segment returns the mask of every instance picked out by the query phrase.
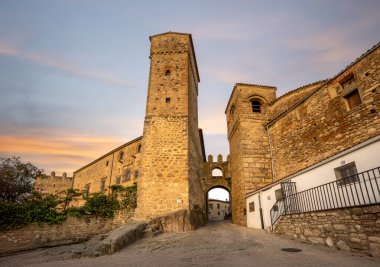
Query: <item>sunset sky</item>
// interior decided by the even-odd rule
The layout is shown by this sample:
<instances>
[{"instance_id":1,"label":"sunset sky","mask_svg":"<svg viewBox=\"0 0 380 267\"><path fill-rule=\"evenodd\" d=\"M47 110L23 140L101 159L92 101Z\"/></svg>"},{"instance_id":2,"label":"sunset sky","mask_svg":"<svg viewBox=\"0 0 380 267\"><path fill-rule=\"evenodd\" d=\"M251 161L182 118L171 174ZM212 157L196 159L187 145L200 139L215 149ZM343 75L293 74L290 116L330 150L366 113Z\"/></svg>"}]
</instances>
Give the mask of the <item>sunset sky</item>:
<instances>
[{"instance_id":1,"label":"sunset sky","mask_svg":"<svg viewBox=\"0 0 380 267\"><path fill-rule=\"evenodd\" d=\"M65 170L70 176L73 171L122 144L142 135L149 71L149 36L169 31L192 33L201 81L199 85L199 125L204 131L206 154L216 155L220 153L225 157L228 152L224 111L234 84L240 82L277 86L277 97L298 87L315 81L332 77L379 41L380 33L380 0L372 0L264 1L246 0L153 1L41 0L1 0L0 8L0 157L20 156L22 161L29 161L50 173L53 169L59 174Z\"/></svg>"}]
</instances>

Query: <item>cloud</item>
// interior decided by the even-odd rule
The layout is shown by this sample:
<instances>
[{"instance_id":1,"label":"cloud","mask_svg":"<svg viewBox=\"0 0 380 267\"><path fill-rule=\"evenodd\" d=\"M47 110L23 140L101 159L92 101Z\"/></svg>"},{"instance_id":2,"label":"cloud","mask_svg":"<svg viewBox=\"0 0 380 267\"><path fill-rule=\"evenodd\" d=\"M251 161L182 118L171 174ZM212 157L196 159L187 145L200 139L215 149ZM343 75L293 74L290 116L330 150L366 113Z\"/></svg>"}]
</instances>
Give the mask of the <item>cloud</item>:
<instances>
[{"instance_id":1,"label":"cloud","mask_svg":"<svg viewBox=\"0 0 380 267\"><path fill-rule=\"evenodd\" d=\"M91 137L84 135L71 134L66 131L62 131L60 135L56 132L50 135L48 129L40 129L40 136L15 136L4 134L0 134L0 155L4 157L17 156L21 156L23 161L27 160L48 171L59 171L72 172L77 169L95 159L115 148L123 144L122 140L105 136L95 137Z\"/></svg>"},{"instance_id":2,"label":"cloud","mask_svg":"<svg viewBox=\"0 0 380 267\"><path fill-rule=\"evenodd\" d=\"M93 79L104 83L122 87L130 87L135 85L135 83L131 81L127 81L116 77L104 72L92 69L87 69L76 65L71 62L41 54L27 52L22 50L0 42L0 55L15 57L32 62L39 65L45 66L59 70L75 76L83 77Z\"/></svg>"}]
</instances>

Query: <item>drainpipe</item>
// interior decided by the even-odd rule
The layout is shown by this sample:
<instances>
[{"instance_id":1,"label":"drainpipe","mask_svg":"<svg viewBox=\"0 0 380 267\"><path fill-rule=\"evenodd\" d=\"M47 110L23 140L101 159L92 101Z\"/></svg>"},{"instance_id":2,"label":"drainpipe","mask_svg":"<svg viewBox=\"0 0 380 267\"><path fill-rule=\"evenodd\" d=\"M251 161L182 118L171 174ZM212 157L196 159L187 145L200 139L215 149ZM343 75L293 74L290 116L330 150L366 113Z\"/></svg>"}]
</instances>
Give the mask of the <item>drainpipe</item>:
<instances>
[{"instance_id":1,"label":"drainpipe","mask_svg":"<svg viewBox=\"0 0 380 267\"><path fill-rule=\"evenodd\" d=\"M108 195L110 195L110 190L111 192L110 188L112 179L112 175L114 162L114 156L116 152L114 154L113 152L112 159L110 172L108 191Z\"/></svg>"},{"instance_id":2,"label":"drainpipe","mask_svg":"<svg viewBox=\"0 0 380 267\"><path fill-rule=\"evenodd\" d=\"M261 191L259 191L259 209L260 215L261 225L261 229L265 229L264 228L263 213L261 205Z\"/></svg>"},{"instance_id":3,"label":"drainpipe","mask_svg":"<svg viewBox=\"0 0 380 267\"><path fill-rule=\"evenodd\" d=\"M273 157L272 150L272 146L270 137L269 132L269 128L268 123L266 126L267 136L269 144L270 153L271 163L272 178L272 182L274 182L275 178L274 162Z\"/></svg>"}]
</instances>

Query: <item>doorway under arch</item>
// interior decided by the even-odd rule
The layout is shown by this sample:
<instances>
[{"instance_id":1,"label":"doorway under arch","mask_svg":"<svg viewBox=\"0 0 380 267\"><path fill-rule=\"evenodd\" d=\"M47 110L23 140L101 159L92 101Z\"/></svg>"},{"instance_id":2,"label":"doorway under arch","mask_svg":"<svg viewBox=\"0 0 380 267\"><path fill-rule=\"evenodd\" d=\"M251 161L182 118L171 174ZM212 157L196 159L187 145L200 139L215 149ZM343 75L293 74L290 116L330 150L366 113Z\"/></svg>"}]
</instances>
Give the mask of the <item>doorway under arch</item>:
<instances>
[{"instance_id":1,"label":"doorway under arch","mask_svg":"<svg viewBox=\"0 0 380 267\"><path fill-rule=\"evenodd\" d=\"M227 220L231 219L232 210L231 201L231 195L229 189L223 186L218 185L210 188L206 193L206 209L207 221L214 221Z\"/></svg>"}]
</instances>

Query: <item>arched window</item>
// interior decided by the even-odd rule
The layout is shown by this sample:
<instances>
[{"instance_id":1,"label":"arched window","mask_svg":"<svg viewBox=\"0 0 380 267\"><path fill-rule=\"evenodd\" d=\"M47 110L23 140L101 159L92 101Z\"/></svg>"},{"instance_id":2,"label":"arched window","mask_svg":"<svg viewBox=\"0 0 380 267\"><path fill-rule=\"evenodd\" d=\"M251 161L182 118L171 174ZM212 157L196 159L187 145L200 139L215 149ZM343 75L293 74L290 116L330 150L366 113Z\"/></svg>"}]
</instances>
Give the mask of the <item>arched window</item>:
<instances>
[{"instance_id":1,"label":"arched window","mask_svg":"<svg viewBox=\"0 0 380 267\"><path fill-rule=\"evenodd\" d=\"M119 155L119 159L120 161L124 160L125 155L124 152L121 152Z\"/></svg>"},{"instance_id":2,"label":"arched window","mask_svg":"<svg viewBox=\"0 0 380 267\"><path fill-rule=\"evenodd\" d=\"M212 170L212 176L215 177L222 177L223 176L222 171L218 168L216 168Z\"/></svg>"},{"instance_id":3,"label":"arched window","mask_svg":"<svg viewBox=\"0 0 380 267\"><path fill-rule=\"evenodd\" d=\"M169 77L171 74L170 70L168 69L167 71L166 69L165 76Z\"/></svg>"},{"instance_id":4,"label":"arched window","mask_svg":"<svg viewBox=\"0 0 380 267\"><path fill-rule=\"evenodd\" d=\"M255 100L251 100L252 112L261 113L261 103L259 101Z\"/></svg>"}]
</instances>

